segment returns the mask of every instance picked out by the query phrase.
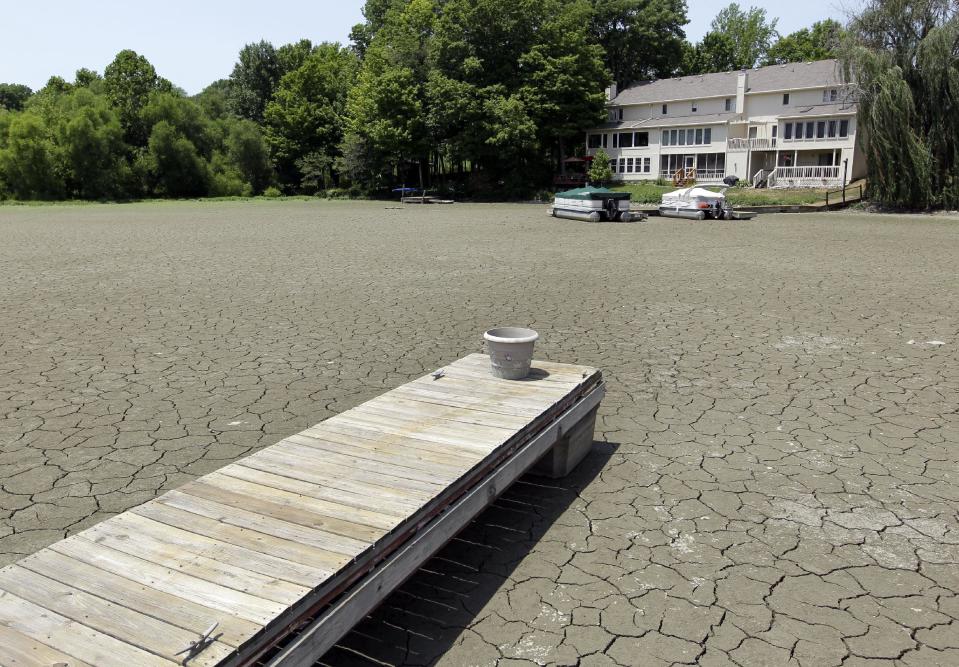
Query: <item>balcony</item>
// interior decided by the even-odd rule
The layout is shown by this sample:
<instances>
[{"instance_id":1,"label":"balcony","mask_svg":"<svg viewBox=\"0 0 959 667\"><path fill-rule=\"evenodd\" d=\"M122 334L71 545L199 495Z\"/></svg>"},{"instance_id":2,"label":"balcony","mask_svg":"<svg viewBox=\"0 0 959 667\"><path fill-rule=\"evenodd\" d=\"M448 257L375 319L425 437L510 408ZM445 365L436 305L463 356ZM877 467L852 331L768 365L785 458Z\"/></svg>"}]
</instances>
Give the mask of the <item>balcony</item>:
<instances>
[{"instance_id":1,"label":"balcony","mask_svg":"<svg viewBox=\"0 0 959 667\"><path fill-rule=\"evenodd\" d=\"M777 146L777 138L753 138L749 139L741 138L731 138L727 140L727 147L729 151L744 151L749 150L754 151L771 150L775 150Z\"/></svg>"}]
</instances>

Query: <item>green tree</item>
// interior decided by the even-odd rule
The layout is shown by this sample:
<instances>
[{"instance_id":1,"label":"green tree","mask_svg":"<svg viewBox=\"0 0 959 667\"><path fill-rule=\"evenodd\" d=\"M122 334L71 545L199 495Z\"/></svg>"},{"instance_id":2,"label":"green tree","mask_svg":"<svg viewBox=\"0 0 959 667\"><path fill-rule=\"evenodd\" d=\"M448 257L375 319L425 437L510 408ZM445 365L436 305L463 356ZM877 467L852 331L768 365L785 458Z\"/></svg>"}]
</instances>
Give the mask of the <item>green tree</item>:
<instances>
[{"instance_id":1,"label":"green tree","mask_svg":"<svg viewBox=\"0 0 959 667\"><path fill-rule=\"evenodd\" d=\"M590 26L593 37L603 48L606 68L611 72L613 79L621 88L632 82L671 76L681 64L682 48L685 38L683 26L688 23L685 0L592 0L593 10Z\"/></svg>"},{"instance_id":2,"label":"green tree","mask_svg":"<svg viewBox=\"0 0 959 667\"><path fill-rule=\"evenodd\" d=\"M781 38L768 49L765 61L767 65L795 62L807 62L835 58L843 36L843 29L840 23L830 18L813 24L812 29L804 28Z\"/></svg>"},{"instance_id":3,"label":"green tree","mask_svg":"<svg viewBox=\"0 0 959 667\"><path fill-rule=\"evenodd\" d=\"M58 105L57 117L53 124L53 136L57 147L56 153L68 196L84 199L96 199L116 196L120 190L120 178L126 146L123 141L123 132L117 115L104 97L99 97L86 88L78 88L72 93L61 98Z\"/></svg>"},{"instance_id":4,"label":"green tree","mask_svg":"<svg viewBox=\"0 0 959 667\"><path fill-rule=\"evenodd\" d=\"M711 31L729 36L735 46L735 69L752 68L765 59L768 51L778 35L776 28L779 19L768 20L765 9L751 7L745 11L736 3L731 3L717 14L711 24Z\"/></svg>"},{"instance_id":5,"label":"green tree","mask_svg":"<svg viewBox=\"0 0 959 667\"><path fill-rule=\"evenodd\" d=\"M429 75L428 46L434 30L435 6L433 0L412 0L404 8L391 11L367 49L357 81L348 96L346 120L347 133L360 138L368 149L372 150L380 161L399 168L403 161L418 165L418 181L423 185L425 168L433 144L426 121L428 104L426 86Z\"/></svg>"},{"instance_id":6,"label":"green tree","mask_svg":"<svg viewBox=\"0 0 959 667\"><path fill-rule=\"evenodd\" d=\"M354 49L360 57L365 56L365 52L372 42L378 31L385 25L388 12L392 9L401 10L410 0L365 0L362 11L365 21L353 27L350 34L350 39Z\"/></svg>"},{"instance_id":7,"label":"green tree","mask_svg":"<svg viewBox=\"0 0 959 667\"><path fill-rule=\"evenodd\" d=\"M22 109L26 101L32 94L32 90L27 86L19 84L0 83L0 109L6 109L12 111L16 111Z\"/></svg>"},{"instance_id":8,"label":"green tree","mask_svg":"<svg viewBox=\"0 0 959 667\"><path fill-rule=\"evenodd\" d=\"M249 186L251 194L260 194L273 181L273 171L270 160L269 149L260 127L251 121L241 119L231 125L225 141L226 155L230 164L234 166L242 181Z\"/></svg>"},{"instance_id":9,"label":"green tree","mask_svg":"<svg viewBox=\"0 0 959 667\"><path fill-rule=\"evenodd\" d=\"M74 87L81 88L89 88L97 90L98 93L103 83L103 78L95 71L85 68L80 68L75 72Z\"/></svg>"},{"instance_id":10,"label":"green tree","mask_svg":"<svg viewBox=\"0 0 959 667\"><path fill-rule=\"evenodd\" d=\"M610 158L604 149L600 148L595 154L588 173L589 180L594 184L599 185L603 185L612 181L613 173L610 164Z\"/></svg>"},{"instance_id":11,"label":"green tree","mask_svg":"<svg viewBox=\"0 0 959 667\"><path fill-rule=\"evenodd\" d=\"M869 195L883 205L916 208L938 206L959 207L959 114L954 113L959 101L959 8L948 0L869 0L850 24L848 38L841 51L846 78L853 83L853 92L859 103L857 136L867 157Z\"/></svg>"},{"instance_id":12,"label":"green tree","mask_svg":"<svg viewBox=\"0 0 959 667\"><path fill-rule=\"evenodd\" d=\"M167 120L161 120L153 126L142 166L154 191L161 196L180 197L196 197L208 194L210 185L210 171L209 166L198 153L193 143L183 135Z\"/></svg>"},{"instance_id":13,"label":"green tree","mask_svg":"<svg viewBox=\"0 0 959 667\"><path fill-rule=\"evenodd\" d=\"M284 76L264 114L265 131L280 179L289 186L298 187L300 179L295 162L308 154L315 153L334 157L342 139L347 94L356 71L356 58L352 52L336 44L320 44L304 62L302 66Z\"/></svg>"},{"instance_id":14,"label":"green tree","mask_svg":"<svg viewBox=\"0 0 959 667\"><path fill-rule=\"evenodd\" d=\"M703 38L701 42L695 45L687 45L684 51L683 63L681 70L683 74L690 75L729 71L737 68L736 44L730 36L724 33L714 32L709 32Z\"/></svg>"},{"instance_id":15,"label":"green tree","mask_svg":"<svg viewBox=\"0 0 959 667\"><path fill-rule=\"evenodd\" d=\"M145 57L131 50L122 50L104 70L104 90L112 105L117 109L127 142L134 146L145 146L149 133L141 118L141 111L148 101L151 93L161 88L161 82L154 68Z\"/></svg>"},{"instance_id":16,"label":"green tree","mask_svg":"<svg viewBox=\"0 0 959 667\"><path fill-rule=\"evenodd\" d=\"M230 107L238 116L262 123L266 106L272 97L283 73L278 55L272 44L264 40L254 44L248 44L241 49L238 60L229 78L230 84Z\"/></svg>"},{"instance_id":17,"label":"green tree","mask_svg":"<svg viewBox=\"0 0 959 667\"><path fill-rule=\"evenodd\" d=\"M14 197L27 200L42 199L58 199L63 196L64 188L63 181L57 171L56 147L42 117L32 112L24 112L13 115L6 129L6 136L0 143L3 147L0 151L0 177L6 184L6 188Z\"/></svg>"}]
</instances>

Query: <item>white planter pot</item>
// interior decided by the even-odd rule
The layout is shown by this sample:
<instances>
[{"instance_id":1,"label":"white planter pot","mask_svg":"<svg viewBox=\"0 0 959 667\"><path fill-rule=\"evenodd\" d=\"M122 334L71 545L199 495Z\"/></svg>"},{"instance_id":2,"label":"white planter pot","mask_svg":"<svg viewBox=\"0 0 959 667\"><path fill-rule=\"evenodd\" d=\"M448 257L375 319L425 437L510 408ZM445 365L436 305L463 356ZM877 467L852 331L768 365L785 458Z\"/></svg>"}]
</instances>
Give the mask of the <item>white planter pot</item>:
<instances>
[{"instance_id":1,"label":"white planter pot","mask_svg":"<svg viewBox=\"0 0 959 667\"><path fill-rule=\"evenodd\" d=\"M531 329L514 327L500 327L486 331L484 335L491 362L491 374L495 377L514 380L525 378L529 373L535 341L540 337L537 332Z\"/></svg>"}]
</instances>

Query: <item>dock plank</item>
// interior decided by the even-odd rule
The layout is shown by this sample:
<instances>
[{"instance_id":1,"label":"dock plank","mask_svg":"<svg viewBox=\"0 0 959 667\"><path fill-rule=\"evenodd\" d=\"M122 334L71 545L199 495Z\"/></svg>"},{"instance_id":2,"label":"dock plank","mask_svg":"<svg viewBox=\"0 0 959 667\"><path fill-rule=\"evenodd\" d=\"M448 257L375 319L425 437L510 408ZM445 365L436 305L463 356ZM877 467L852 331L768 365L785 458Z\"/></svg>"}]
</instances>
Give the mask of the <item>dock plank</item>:
<instances>
[{"instance_id":1,"label":"dock plank","mask_svg":"<svg viewBox=\"0 0 959 667\"><path fill-rule=\"evenodd\" d=\"M61 652L97 667L127 667L134 665L145 667L174 667L177 663L133 646L112 637L6 591L0 591L0 612L7 627Z\"/></svg>"},{"instance_id":2,"label":"dock plank","mask_svg":"<svg viewBox=\"0 0 959 667\"><path fill-rule=\"evenodd\" d=\"M69 667L94 667L89 664L54 649L30 637L0 624L0 664L4 667L21 667L39 665L50 666L60 664Z\"/></svg>"},{"instance_id":3,"label":"dock plank","mask_svg":"<svg viewBox=\"0 0 959 667\"><path fill-rule=\"evenodd\" d=\"M156 618L199 635L217 619L222 620L217 632L222 633L220 641L236 648L259 628L258 624L232 616L222 616L220 611L178 597L150 587L139 581L110 573L47 549L19 561L17 565L60 582L111 601L130 610ZM137 577L136 572L130 572L130 576Z\"/></svg>"},{"instance_id":4,"label":"dock plank","mask_svg":"<svg viewBox=\"0 0 959 667\"><path fill-rule=\"evenodd\" d=\"M137 578L149 586L183 599L199 603L219 611L224 615L234 615L247 620L263 624L286 610L287 606L219 585L174 569L157 565L83 538L79 533L51 546L52 550L113 574L136 573Z\"/></svg>"},{"instance_id":5,"label":"dock plank","mask_svg":"<svg viewBox=\"0 0 959 667\"><path fill-rule=\"evenodd\" d=\"M196 638L197 634L134 611L15 565L0 572L0 589L40 606L56 601L55 611L63 617L172 662L179 662L176 653ZM190 664L198 666L214 666L233 652L232 646L216 641Z\"/></svg>"}]
</instances>

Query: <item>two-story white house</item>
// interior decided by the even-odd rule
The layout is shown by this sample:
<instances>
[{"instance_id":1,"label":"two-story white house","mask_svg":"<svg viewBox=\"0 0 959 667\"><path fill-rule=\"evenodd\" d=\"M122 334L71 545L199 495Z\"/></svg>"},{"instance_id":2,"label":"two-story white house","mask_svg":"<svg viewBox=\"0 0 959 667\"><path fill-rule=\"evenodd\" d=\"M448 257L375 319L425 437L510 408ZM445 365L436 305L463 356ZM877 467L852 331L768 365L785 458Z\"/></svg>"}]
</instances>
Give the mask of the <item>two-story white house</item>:
<instances>
[{"instance_id":1,"label":"two-story white house","mask_svg":"<svg viewBox=\"0 0 959 667\"><path fill-rule=\"evenodd\" d=\"M671 179L678 171L694 169L696 182L717 184L729 175L768 187L833 187L866 175L865 157L856 143L856 104L842 80L837 60L770 66L747 70L673 78L639 83L618 92L613 86L608 92L609 122L587 132L587 152L591 157L601 147L609 154L615 179L625 181Z\"/></svg>"}]
</instances>

